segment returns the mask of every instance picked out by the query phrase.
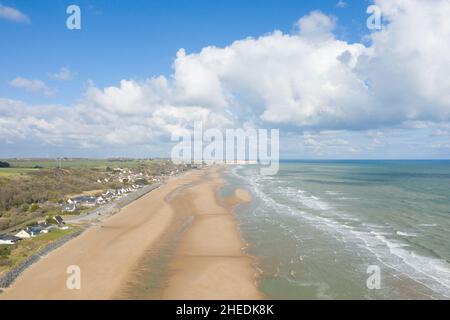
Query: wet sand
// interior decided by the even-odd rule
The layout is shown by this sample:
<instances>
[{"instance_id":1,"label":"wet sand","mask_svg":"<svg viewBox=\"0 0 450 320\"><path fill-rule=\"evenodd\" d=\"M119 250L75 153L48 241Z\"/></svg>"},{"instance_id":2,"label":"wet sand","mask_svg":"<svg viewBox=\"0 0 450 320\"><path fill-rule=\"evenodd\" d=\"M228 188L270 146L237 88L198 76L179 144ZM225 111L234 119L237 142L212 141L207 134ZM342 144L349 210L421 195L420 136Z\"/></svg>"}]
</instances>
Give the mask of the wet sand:
<instances>
[{"instance_id":1,"label":"wet sand","mask_svg":"<svg viewBox=\"0 0 450 320\"><path fill-rule=\"evenodd\" d=\"M158 241L172 231L174 223L188 212L194 219L181 235L173 256L168 263L169 277L159 296L164 299L256 299L263 298L257 287L254 260L243 252L244 243L240 237L235 219L231 211L233 205L248 200L248 194L243 190L237 191L236 196L221 203L215 192L222 182L217 168L210 168L206 170L194 171L172 180L122 209L119 213L106 219L40 260L24 272L4 293L0 294L0 299L106 299L127 298L125 293L135 272L145 255L151 253L158 255L158 250L148 250L158 245ZM68 277L67 268L73 265L79 266L81 271L81 289L67 289L66 282Z\"/></svg>"},{"instance_id":2,"label":"wet sand","mask_svg":"<svg viewBox=\"0 0 450 320\"><path fill-rule=\"evenodd\" d=\"M245 254L243 250L245 246L237 229L237 223L231 211L233 206L239 203L249 201L250 198L246 190L237 189L234 197L229 198L222 202L218 198L216 190L223 183L217 171L213 171L204 179L194 186L184 191L181 196L191 200L193 208L193 222L181 238L175 257L170 266L171 275L167 285L162 294L162 299L262 299L263 295L259 292L256 282L256 272L253 258ZM183 210L182 205L178 206L174 200L175 211Z\"/></svg>"}]
</instances>

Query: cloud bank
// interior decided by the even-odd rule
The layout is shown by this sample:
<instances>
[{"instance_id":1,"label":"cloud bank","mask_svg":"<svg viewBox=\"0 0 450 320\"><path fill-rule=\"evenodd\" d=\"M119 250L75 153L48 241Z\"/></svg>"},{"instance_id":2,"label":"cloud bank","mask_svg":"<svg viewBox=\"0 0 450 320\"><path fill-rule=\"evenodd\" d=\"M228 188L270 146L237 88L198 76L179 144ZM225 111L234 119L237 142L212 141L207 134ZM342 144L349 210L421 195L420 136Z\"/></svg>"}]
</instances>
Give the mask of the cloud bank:
<instances>
[{"instance_id":1,"label":"cloud bank","mask_svg":"<svg viewBox=\"0 0 450 320\"><path fill-rule=\"evenodd\" d=\"M288 137L295 137L302 147L310 147L322 136L320 132L363 132L375 146L380 137L369 136L369 132L391 128L414 130L413 126L424 126L428 128L445 128L450 120L450 42L444 40L450 39L450 2L445 0L378 0L374 3L381 8L385 24L382 30L367 34L368 44L347 42L337 39L334 32L338 20L317 10L297 20L293 33L272 32L261 37L238 40L223 48L209 46L196 53L186 53L184 49L180 49L173 64L172 77L157 76L144 80L122 80L119 85L103 88L90 85L78 104L71 106L32 106L6 99L0 100L0 132L5 139L15 141L32 137L50 144L69 143L82 147L93 147L106 144L147 145L166 142L172 132L181 133L190 130L194 121L203 120L208 127L220 128L241 126L278 127ZM31 91L46 91L40 83L15 79L13 84ZM344 148L349 144L342 139L336 143Z\"/></svg>"}]
</instances>

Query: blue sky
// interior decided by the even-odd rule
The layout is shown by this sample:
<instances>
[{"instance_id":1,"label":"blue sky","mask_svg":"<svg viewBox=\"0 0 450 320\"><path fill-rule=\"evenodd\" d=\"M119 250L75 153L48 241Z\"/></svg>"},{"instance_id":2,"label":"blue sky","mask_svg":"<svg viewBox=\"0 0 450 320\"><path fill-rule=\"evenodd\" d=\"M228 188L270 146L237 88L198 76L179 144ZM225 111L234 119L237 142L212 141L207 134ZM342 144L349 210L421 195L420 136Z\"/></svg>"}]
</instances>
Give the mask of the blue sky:
<instances>
[{"instance_id":1,"label":"blue sky","mask_svg":"<svg viewBox=\"0 0 450 320\"><path fill-rule=\"evenodd\" d=\"M233 126L249 126L281 129L281 156L289 158L450 158L449 100L445 77L450 66L445 54L437 52L435 46L448 36L449 29L440 13L448 9L448 2L439 0L433 7L422 0L402 1L375 0L375 4L383 10L384 30L373 32L366 28L366 9L373 1L208 0L98 1L34 1L0 0L0 134L0 157L23 156L147 156L168 155L170 133L187 128L195 113L220 127ZM81 30L68 30L66 9L72 3L81 7ZM415 41L432 30L433 36L426 41ZM406 29L404 21L412 21Z\"/></svg>"},{"instance_id":2,"label":"blue sky","mask_svg":"<svg viewBox=\"0 0 450 320\"><path fill-rule=\"evenodd\" d=\"M0 3L18 9L29 16L30 23L20 24L0 19L0 36L2 43L0 54L0 95L31 102L43 103L51 100L68 104L80 96L89 80L102 87L117 84L121 79L134 78L140 79L159 74L170 75L172 64L178 49L185 48L187 53L199 51L203 47L211 45L223 47L238 39L259 36L277 29L288 33L297 19L315 9L337 16L340 22L339 37L351 41L359 41L365 32L366 1L353 1L345 8L336 7L337 0L318 1L238 0L146 0L126 1L117 0L93 1L6 1ZM63 65L78 73L73 81L64 83L48 80L57 89L57 95L52 99L24 93L11 87L8 82L19 75L29 78L46 78L48 74L57 72ZM71 4L78 4L82 11L82 29L69 31L66 27L66 8Z\"/></svg>"}]
</instances>

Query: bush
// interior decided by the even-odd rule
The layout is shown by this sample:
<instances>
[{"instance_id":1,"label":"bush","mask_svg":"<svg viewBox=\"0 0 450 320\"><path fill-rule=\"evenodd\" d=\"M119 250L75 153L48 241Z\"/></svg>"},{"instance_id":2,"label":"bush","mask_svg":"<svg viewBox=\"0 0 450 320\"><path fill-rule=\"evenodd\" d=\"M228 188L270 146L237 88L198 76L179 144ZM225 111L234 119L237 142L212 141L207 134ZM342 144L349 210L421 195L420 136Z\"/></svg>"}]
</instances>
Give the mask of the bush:
<instances>
[{"instance_id":1,"label":"bush","mask_svg":"<svg viewBox=\"0 0 450 320\"><path fill-rule=\"evenodd\" d=\"M32 227L37 224L37 221L33 221L28 223L24 226L28 227Z\"/></svg>"},{"instance_id":2,"label":"bush","mask_svg":"<svg viewBox=\"0 0 450 320\"><path fill-rule=\"evenodd\" d=\"M10 166L10 164L8 162L0 161L0 168L9 168Z\"/></svg>"},{"instance_id":3,"label":"bush","mask_svg":"<svg viewBox=\"0 0 450 320\"><path fill-rule=\"evenodd\" d=\"M9 245L0 245L0 258L4 258L9 256L11 252L11 246Z\"/></svg>"},{"instance_id":4,"label":"bush","mask_svg":"<svg viewBox=\"0 0 450 320\"><path fill-rule=\"evenodd\" d=\"M8 267L12 265L12 260L8 259L9 258L4 258L0 257L0 266L6 266Z\"/></svg>"},{"instance_id":5,"label":"bush","mask_svg":"<svg viewBox=\"0 0 450 320\"><path fill-rule=\"evenodd\" d=\"M134 182L138 185L147 185L150 183L145 179L138 179Z\"/></svg>"},{"instance_id":6,"label":"bush","mask_svg":"<svg viewBox=\"0 0 450 320\"><path fill-rule=\"evenodd\" d=\"M51 224L55 225L59 223L52 217L47 217L45 221L47 224Z\"/></svg>"},{"instance_id":7,"label":"bush","mask_svg":"<svg viewBox=\"0 0 450 320\"><path fill-rule=\"evenodd\" d=\"M30 206L29 210L30 212L34 212L39 209L39 205L35 203L34 203Z\"/></svg>"}]
</instances>

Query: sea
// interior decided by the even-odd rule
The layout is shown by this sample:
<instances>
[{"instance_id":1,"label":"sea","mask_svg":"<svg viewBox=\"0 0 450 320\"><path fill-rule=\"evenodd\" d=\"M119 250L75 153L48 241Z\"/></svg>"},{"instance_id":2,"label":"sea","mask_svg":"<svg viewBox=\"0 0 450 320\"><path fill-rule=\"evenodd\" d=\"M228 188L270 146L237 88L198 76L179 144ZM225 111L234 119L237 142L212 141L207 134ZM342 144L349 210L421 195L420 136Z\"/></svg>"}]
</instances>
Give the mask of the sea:
<instances>
[{"instance_id":1,"label":"sea","mask_svg":"<svg viewBox=\"0 0 450 320\"><path fill-rule=\"evenodd\" d=\"M236 208L235 212L242 236L248 244L247 253L255 257L260 274L259 283L261 291L272 299L450 299L450 161L287 161L281 162L279 172L272 176L261 175L258 165L245 165L232 167L226 174L226 185L221 192L223 196L238 186L245 187L253 196L252 202Z\"/></svg>"}]
</instances>

